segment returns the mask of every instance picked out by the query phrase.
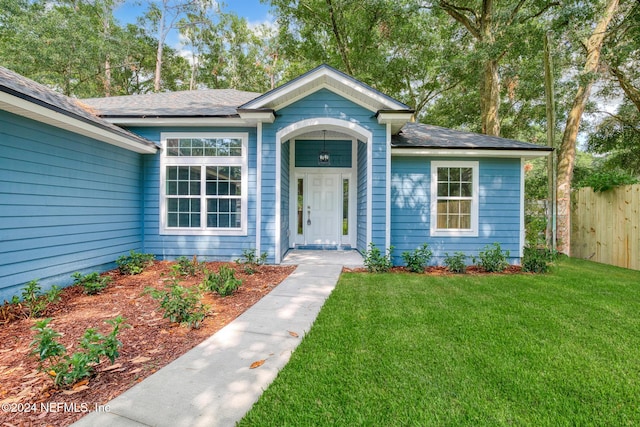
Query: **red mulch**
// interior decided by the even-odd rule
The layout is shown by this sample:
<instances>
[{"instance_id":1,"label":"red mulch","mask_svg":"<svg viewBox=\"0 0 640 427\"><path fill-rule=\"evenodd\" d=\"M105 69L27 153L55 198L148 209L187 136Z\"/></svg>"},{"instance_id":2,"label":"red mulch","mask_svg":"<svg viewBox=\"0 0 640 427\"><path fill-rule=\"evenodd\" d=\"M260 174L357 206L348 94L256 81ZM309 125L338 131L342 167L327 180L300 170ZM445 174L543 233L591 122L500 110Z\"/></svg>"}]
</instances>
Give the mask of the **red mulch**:
<instances>
[{"instance_id":1,"label":"red mulch","mask_svg":"<svg viewBox=\"0 0 640 427\"><path fill-rule=\"evenodd\" d=\"M236 318L274 288L294 270L296 266L259 266L255 274L247 276L237 264L226 264L236 270L236 277L242 279L242 285L233 295L222 298L207 291L202 301L210 307L210 313L198 330L170 323L168 319L163 319L158 302L142 292L147 285L162 289L164 280L169 276L171 262L156 262L138 276L122 276L116 271L107 272L114 279L105 290L94 296L85 295L80 287L74 285L63 290L61 301L48 309L44 316L53 318L49 326L64 335L58 339L71 354L86 329L92 327L97 328L104 335L112 328L103 321L121 315L131 327L122 329L118 337L122 344L120 355L111 367L108 360L96 366L96 374L86 382L82 381L66 391L55 388L51 379L46 373L38 372L38 358L29 355L34 333L31 329L36 321L20 315L15 311L0 319L0 426L66 426L76 421L97 405L103 405L189 350ZM198 276L181 280L183 286L198 285L202 280L201 272ZM205 263L208 271L217 271L221 263Z\"/></svg>"}]
</instances>

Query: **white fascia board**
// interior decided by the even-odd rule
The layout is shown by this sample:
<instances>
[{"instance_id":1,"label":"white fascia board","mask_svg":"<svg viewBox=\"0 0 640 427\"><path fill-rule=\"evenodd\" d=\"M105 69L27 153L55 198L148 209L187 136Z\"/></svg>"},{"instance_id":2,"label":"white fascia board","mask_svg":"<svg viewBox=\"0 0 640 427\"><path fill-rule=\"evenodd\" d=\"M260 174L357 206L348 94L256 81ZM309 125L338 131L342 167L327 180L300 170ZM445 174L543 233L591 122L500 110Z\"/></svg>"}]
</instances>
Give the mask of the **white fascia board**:
<instances>
[{"instance_id":1,"label":"white fascia board","mask_svg":"<svg viewBox=\"0 0 640 427\"><path fill-rule=\"evenodd\" d=\"M279 90L274 91L271 95L247 104L243 107L247 109L267 108L268 107L277 110L281 109L295 102L320 89L327 89L338 92L347 99L373 112L376 112L382 109L406 109L406 107L392 102L388 99L361 85L328 69L323 68L296 81ZM349 95L348 90L352 90L362 94L375 102L367 103L354 96ZM279 98L300 91L298 95L285 101L278 101ZM380 109L380 105L385 106Z\"/></svg>"},{"instance_id":2,"label":"white fascia board","mask_svg":"<svg viewBox=\"0 0 640 427\"><path fill-rule=\"evenodd\" d=\"M275 114L271 111L254 111L246 112L248 111L239 112L240 118L248 122L255 123L259 122L266 123L273 123L275 120Z\"/></svg>"},{"instance_id":3,"label":"white fascia board","mask_svg":"<svg viewBox=\"0 0 640 427\"><path fill-rule=\"evenodd\" d=\"M392 156L413 156L436 157L485 157L508 158L518 158L531 159L541 157L545 157L552 153L549 151L519 150L492 150L470 149L448 149L426 148L418 149L396 148L392 148Z\"/></svg>"},{"instance_id":4,"label":"white fascia board","mask_svg":"<svg viewBox=\"0 0 640 427\"><path fill-rule=\"evenodd\" d=\"M171 117L173 118L165 117L150 118L136 117L106 117L102 119L113 124L125 126L143 126L156 127L179 126L237 126L237 127L251 125L247 121L237 117L232 117L228 118L222 117Z\"/></svg>"},{"instance_id":5,"label":"white fascia board","mask_svg":"<svg viewBox=\"0 0 640 427\"><path fill-rule=\"evenodd\" d=\"M33 103L27 100L5 93L0 93L0 108L9 112L46 124L81 135L125 149L131 151L142 154L152 154L157 152L157 148L152 146L145 145L127 137L73 117Z\"/></svg>"},{"instance_id":6,"label":"white fascia board","mask_svg":"<svg viewBox=\"0 0 640 427\"><path fill-rule=\"evenodd\" d=\"M394 124L398 124L402 123L402 125L412 121L414 116L414 112L408 112L404 111L400 112L390 112L386 111L384 112L378 112L377 119L379 124L385 124L389 123Z\"/></svg>"}]
</instances>

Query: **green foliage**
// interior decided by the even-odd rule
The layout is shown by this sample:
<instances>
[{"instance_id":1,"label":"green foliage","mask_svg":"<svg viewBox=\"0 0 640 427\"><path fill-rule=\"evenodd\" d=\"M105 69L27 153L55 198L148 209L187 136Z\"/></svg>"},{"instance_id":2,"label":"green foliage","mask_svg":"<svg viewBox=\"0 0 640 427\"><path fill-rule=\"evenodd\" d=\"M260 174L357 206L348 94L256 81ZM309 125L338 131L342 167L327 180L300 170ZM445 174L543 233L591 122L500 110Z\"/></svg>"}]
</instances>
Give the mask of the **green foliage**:
<instances>
[{"instance_id":1,"label":"green foliage","mask_svg":"<svg viewBox=\"0 0 640 427\"><path fill-rule=\"evenodd\" d=\"M153 254L148 254L138 253L131 249L129 255L122 255L115 261L118 266L121 274L130 275L136 275L142 273L146 267L152 264L155 257Z\"/></svg>"},{"instance_id":2,"label":"green foliage","mask_svg":"<svg viewBox=\"0 0 640 427\"><path fill-rule=\"evenodd\" d=\"M549 270L551 265L558 256L553 251L545 247L525 246L522 261L522 268L524 272L541 273L547 273Z\"/></svg>"},{"instance_id":3,"label":"green foliage","mask_svg":"<svg viewBox=\"0 0 640 427\"><path fill-rule=\"evenodd\" d=\"M208 313L208 307L200 303L201 295L197 288L192 288L181 286L176 278L173 279L168 282L171 283L162 290L149 287L145 288L145 293L150 294L152 298L159 301L160 306L164 312L163 318L168 318L171 322L184 324L190 328L197 329Z\"/></svg>"},{"instance_id":4,"label":"green foliage","mask_svg":"<svg viewBox=\"0 0 640 427\"><path fill-rule=\"evenodd\" d=\"M587 187L591 187L596 192L602 192L607 191L619 186L635 184L639 182L638 179L626 172L619 170L606 170L597 172L590 175L581 182L582 186Z\"/></svg>"},{"instance_id":5,"label":"green foliage","mask_svg":"<svg viewBox=\"0 0 640 427\"><path fill-rule=\"evenodd\" d=\"M230 295L241 286L242 280L235 277L235 271L228 266L222 265L217 273L211 272L205 270L204 279L202 283L202 287L207 290L215 292L222 296L226 296Z\"/></svg>"},{"instance_id":6,"label":"green foliage","mask_svg":"<svg viewBox=\"0 0 640 427\"><path fill-rule=\"evenodd\" d=\"M245 273L250 275L255 273L258 266L266 264L265 263L268 255L267 252L263 252L260 256L257 256L257 251L253 249L245 249L241 258L237 259L235 263L242 265Z\"/></svg>"},{"instance_id":7,"label":"green foliage","mask_svg":"<svg viewBox=\"0 0 640 427\"><path fill-rule=\"evenodd\" d=\"M508 265L507 258L509 255L509 251L503 252L499 243L496 242L492 245L485 246L484 250L479 252L479 255L476 259L474 256L474 262L488 272L500 272L505 270Z\"/></svg>"},{"instance_id":8,"label":"green foliage","mask_svg":"<svg viewBox=\"0 0 640 427\"><path fill-rule=\"evenodd\" d=\"M57 387L66 387L72 385L82 379L93 375L95 365L99 364L102 357L106 357L112 364L119 355L119 349L122 344L117 338L121 328L127 326L122 316L105 321L113 327L111 331L106 337L93 328L86 329L79 343L80 351L76 352L69 356L64 346L55 340L62 335L48 326L52 319L48 318L37 322L33 328L36 334L30 345L32 349L31 354L38 357L40 370L49 374Z\"/></svg>"},{"instance_id":9,"label":"green foliage","mask_svg":"<svg viewBox=\"0 0 640 427\"><path fill-rule=\"evenodd\" d=\"M424 272L424 269L431 259L433 254L431 250L428 248L428 244L424 243L422 247L418 248L411 252L407 251L402 253L402 257L405 262L407 267L411 272L420 273Z\"/></svg>"},{"instance_id":10,"label":"green foliage","mask_svg":"<svg viewBox=\"0 0 640 427\"><path fill-rule=\"evenodd\" d=\"M61 289L57 286L53 285L48 292L43 293L37 279L29 282L23 288L21 294L23 302L28 311L29 317L37 317L46 311L50 304L57 303L60 299ZM16 297L11 301L17 302Z\"/></svg>"},{"instance_id":11,"label":"green foliage","mask_svg":"<svg viewBox=\"0 0 640 427\"><path fill-rule=\"evenodd\" d=\"M445 252L444 264L448 269L450 271L454 273L466 273L466 259L467 257L465 253L460 251L458 251L451 255Z\"/></svg>"},{"instance_id":12,"label":"green foliage","mask_svg":"<svg viewBox=\"0 0 640 427\"><path fill-rule=\"evenodd\" d=\"M368 271L374 273L379 273L388 272L391 268L393 266L391 257L393 250L393 246L389 247L385 256L379 249L372 241L369 245L369 248L366 252L364 258L364 264Z\"/></svg>"},{"instance_id":13,"label":"green foliage","mask_svg":"<svg viewBox=\"0 0 640 427\"><path fill-rule=\"evenodd\" d=\"M185 276L195 276L201 270L201 266L197 259L198 258L194 255L192 259L182 256L176 259L176 264L172 265L171 269L174 275Z\"/></svg>"},{"instance_id":14,"label":"green foliage","mask_svg":"<svg viewBox=\"0 0 640 427\"><path fill-rule=\"evenodd\" d=\"M106 288L112 279L110 276L100 276L98 272L93 272L83 276L80 272L74 272L71 277L75 279L74 281L74 285L79 285L84 288L84 292L88 295L94 295Z\"/></svg>"}]
</instances>

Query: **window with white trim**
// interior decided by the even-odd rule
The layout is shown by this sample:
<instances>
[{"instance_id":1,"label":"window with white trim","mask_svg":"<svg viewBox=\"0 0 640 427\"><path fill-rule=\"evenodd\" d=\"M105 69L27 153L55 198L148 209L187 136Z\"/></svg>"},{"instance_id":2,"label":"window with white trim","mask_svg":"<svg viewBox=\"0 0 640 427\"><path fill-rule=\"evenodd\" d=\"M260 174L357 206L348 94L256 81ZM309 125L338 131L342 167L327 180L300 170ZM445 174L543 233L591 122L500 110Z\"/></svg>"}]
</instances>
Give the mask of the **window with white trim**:
<instances>
[{"instance_id":1,"label":"window with white trim","mask_svg":"<svg viewBox=\"0 0 640 427\"><path fill-rule=\"evenodd\" d=\"M478 193L479 169L478 162L472 161L431 161L431 236L478 236Z\"/></svg>"},{"instance_id":2,"label":"window with white trim","mask_svg":"<svg viewBox=\"0 0 640 427\"><path fill-rule=\"evenodd\" d=\"M164 150L161 157L161 234L241 235L245 235L247 228L247 153L248 133L162 133L161 137Z\"/></svg>"}]
</instances>

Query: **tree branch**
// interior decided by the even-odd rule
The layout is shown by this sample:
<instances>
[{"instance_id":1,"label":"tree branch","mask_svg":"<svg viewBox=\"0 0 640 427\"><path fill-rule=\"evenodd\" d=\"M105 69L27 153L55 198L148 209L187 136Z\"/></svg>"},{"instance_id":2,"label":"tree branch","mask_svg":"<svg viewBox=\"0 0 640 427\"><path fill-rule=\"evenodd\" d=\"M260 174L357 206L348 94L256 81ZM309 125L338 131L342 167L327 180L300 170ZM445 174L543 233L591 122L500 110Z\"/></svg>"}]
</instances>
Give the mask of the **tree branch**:
<instances>
[{"instance_id":1,"label":"tree branch","mask_svg":"<svg viewBox=\"0 0 640 427\"><path fill-rule=\"evenodd\" d=\"M477 40L482 40L482 35L477 25L479 19L475 11L471 9L462 7L458 7L446 1L442 0L439 2L439 6L447 13L457 21L463 25ZM474 15L476 26L468 16L462 12L469 12Z\"/></svg>"}]
</instances>

